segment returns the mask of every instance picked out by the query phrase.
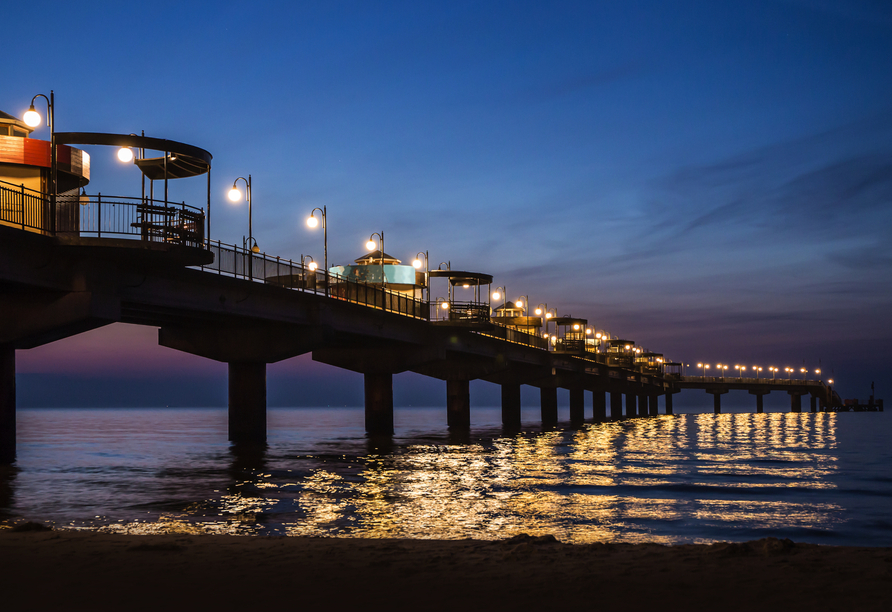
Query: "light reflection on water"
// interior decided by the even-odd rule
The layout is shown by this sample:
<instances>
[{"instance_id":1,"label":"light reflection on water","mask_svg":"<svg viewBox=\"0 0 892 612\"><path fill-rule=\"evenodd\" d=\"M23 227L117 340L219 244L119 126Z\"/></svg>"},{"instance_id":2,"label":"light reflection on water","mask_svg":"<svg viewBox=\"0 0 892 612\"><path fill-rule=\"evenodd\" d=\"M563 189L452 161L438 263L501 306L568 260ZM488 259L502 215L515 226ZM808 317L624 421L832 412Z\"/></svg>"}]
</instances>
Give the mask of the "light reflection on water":
<instances>
[{"instance_id":1,"label":"light reflection on water","mask_svg":"<svg viewBox=\"0 0 892 612\"><path fill-rule=\"evenodd\" d=\"M54 521L61 526L132 533L210 533L413 538L503 538L521 533L552 534L566 542L622 541L675 543L749 539L770 535L803 541L892 545L892 525L877 520L892 497L892 482L881 477L887 456L873 459L877 474L860 471L859 464L840 457L857 457L858 442L841 449L838 434L842 420L873 419L888 430L888 420L877 414L800 413L690 414L590 424L579 428L504 434L497 427L450 437L440 424L441 411L424 409L409 437L366 439L361 430L362 410L339 410L338 417L314 410L271 410L269 447L230 447L225 441L225 410L20 411L19 461L0 481L0 518ZM318 416L327 426L311 425ZM864 436L875 430L858 426Z\"/></svg>"}]
</instances>

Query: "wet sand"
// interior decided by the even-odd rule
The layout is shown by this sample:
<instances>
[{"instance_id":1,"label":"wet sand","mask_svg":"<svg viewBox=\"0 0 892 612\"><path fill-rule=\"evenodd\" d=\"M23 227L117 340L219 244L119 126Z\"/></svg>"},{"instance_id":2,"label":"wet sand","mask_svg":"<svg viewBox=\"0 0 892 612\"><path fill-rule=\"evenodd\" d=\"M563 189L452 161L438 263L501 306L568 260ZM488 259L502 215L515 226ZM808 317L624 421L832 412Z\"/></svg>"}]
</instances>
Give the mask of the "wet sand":
<instances>
[{"instance_id":1,"label":"wet sand","mask_svg":"<svg viewBox=\"0 0 892 612\"><path fill-rule=\"evenodd\" d=\"M549 537L520 536L502 541L387 540L193 535L119 535L61 530L16 532L0 529L0 602L3 610L258 610L272 606L295 610L550 610L577 606L581 609L762 611L829 610L862 611L892 609L892 548L832 547L769 539L740 544L662 546L654 544L562 544Z\"/></svg>"}]
</instances>

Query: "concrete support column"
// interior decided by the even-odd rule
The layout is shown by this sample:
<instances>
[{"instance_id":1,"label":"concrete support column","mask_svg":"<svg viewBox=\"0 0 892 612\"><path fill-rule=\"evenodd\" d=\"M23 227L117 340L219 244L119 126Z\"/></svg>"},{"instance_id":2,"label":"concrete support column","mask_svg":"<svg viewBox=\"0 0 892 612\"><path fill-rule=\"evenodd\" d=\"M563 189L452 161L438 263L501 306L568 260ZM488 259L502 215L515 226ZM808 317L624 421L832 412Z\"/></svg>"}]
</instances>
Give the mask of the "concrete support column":
<instances>
[{"instance_id":1,"label":"concrete support column","mask_svg":"<svg viewBox=\"0 0 892 612\"><path fill-rule=\"evenodd\" d=\"M502 422L504 427L513 428L520 428L521 424L521 388L520 384L512 383L503 383L501 386L501 398Z\"/></svg>"},{"instance_id":2,"label":"concrete support column","mask_svg":"<svg viewBox=\"0 0 892 612\"><path fill-rule=\"evenodd\" d=\"M569 388L570 418L570 422L576 424L584 422L584 391L583 387L576 385Z\"/></svg>"},{"instance_id":3,"label":"concrete support column","mask_svg":"<svg viewBox=\"0 0 892 612\"><path fill-rule=\"evenodd\" d=\"M714 414L721 414L721 399L722 391L707 390L707 393L713 394L714 402Z\"/></svg>"},{"instance_id":4,"label":"concrete support column","mask_svg":"<svg viewBox=\"0 0 892 612\"><path fill-rule=\"evenodd\" d=\"M615 419L623 417L622 394L616 391L610 391L610 404L611 418Z\"/></svg>"},{"instance_id":5,"label":"concrete support column","mask_svg":"<svg viewBox=\"0 0 892 612\"><path fill-rule=\"evenodd\" d=\"M15 350L12 346L0 345L0 464L12 463L15 459L16 451L16 399L15 376Z\"/></svg>"},{"instance_id":6,"label":"concrete support column","mask_svg":"<svg viewBox=\"0 0 892 612\"><path fill-rule=\"evenodd\" d=\"M810 410L813 414L817 412L817 397L811 394L810 399Z\"/></svg>"},{"instance_id":7,"label":"concrete support column","mask_svg":"<svg viewBox=\"0 0 892 612\"><path fill-rule=\"evenodd\" d=\"M796 413L801 413L802 409L801 394L790 392L791 402L791 412Z\"/></svg>"},{"instance_id":8,"label":"concrete support column","mask_svg":"<svg viewBox=\"0 0 892 612\"><path fill-rule=\"evenodd\" d=\"M470 428L470 405L469 380L463 379L456 380L447 380L447 424L450 427L463 428Z\"/></svg>"},{"instance_id":9,"label":"concrete support column","mask_svg":"<svg viewBox=\"0 0 892 612\"><path fill-rule=\"evenodd\" d=\"M556 387L541 387L540 392L541 418L543 425L553 425L557 423L558 419L558 395Z\"/></svg>"},{"instance_id":10,"label":"concrete support column","mask_svg":"<svg viewBox=\"0 0 892 612\"><path fill-rule=\"evenodd\" d=\"M592 395L593 411L593 419L596 421L604 421L607 417L607 408L605 391L599 389L593 391Z\"/></svg>"},{"instance_id":11,"label":"concrete support column","mask_svg":"<svg viewBox=\"0 0 892 612\"><path fill-rule=\"evenodd\" d=\"M228 373L229 413L229 440L238 443L262 443L266 441L267 420L266 409L266 364L262 362L230 362Z\"/></svg>"},{"instance_id":12,"label":"concrete support column","mask_svg":"<svg viewBox=\"0 0 892 612\"><path fill-rule=\"evenodd\" d=\"M665 412L668 416L673 414L673 394L667 392L665 395Z\"/></svg>"},{"instance_id":13,"label":"concrete support column","mask_svg":"<svg viewBox=\"0 0 892 612\"><path fill-rule=\"evenodd\" d=\"M629 392L625 394L626 402L626 417L634 417L638 415L637 408L637 395L633 392Z\"/></svg>"},{"instance_id":14,"label":"concrete support column","mask_svg":"<svg viewBox=\"0 0 892 612\"><path fill-rule=\"evenodd\" d=\"M756 413L764 413L764 394L756 394Z\"/></svg>"},{"instance_id":15,"label":"concrete support column","mask_svg":"<svg viewBox=\"0 0 892 612\"><path fill-rule=\"evenodd\" d=\"M650 394L648 398L649 416L656 416L659 414L658 409L658 395L654 394Z\"/></svg>"},{"instance_id":16,"label":"concrete support column","mask_svg":"<svg viewBox=\"0 0 892 612\"><path fill-rule=\"evenodd\" d=\"M393 394L392 373L367 373L364 376L365 408L365 427L367 433L388 435L393 434L394 429L393 406Z\"/></svg>"},{"instance_id":17,"label":"concrete support column","mask_svg":"<svg viewBox=\"0 0 892 612\"><path fill-rule=\"evenodd\" d=\"M639 394L637 403L638 409L638 416L648 416L648 396L643 392Z\"/></svg>"}]
</instances>

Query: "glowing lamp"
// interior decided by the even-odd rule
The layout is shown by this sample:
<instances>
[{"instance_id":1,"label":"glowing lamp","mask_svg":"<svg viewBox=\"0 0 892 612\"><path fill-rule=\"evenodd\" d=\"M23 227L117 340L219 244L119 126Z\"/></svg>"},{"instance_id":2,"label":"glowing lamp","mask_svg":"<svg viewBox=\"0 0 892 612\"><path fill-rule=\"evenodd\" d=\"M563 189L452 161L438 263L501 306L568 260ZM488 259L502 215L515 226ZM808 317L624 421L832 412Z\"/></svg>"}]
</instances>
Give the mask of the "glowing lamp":
<instances>
[{"instance_id":1,"label":"glowing lamp","mask_svg":"<svg viewBox=\"0 0 892 612\"><path fill-rule=\"evenodd\" d=\"M366 244L366 248L370 251L374 250L376 246L376 244L373 240L369 240Z\"/></svg>"},{"instance_id":2,"label":"glowing lamp","mask_svg":"<svg viewBox=\"0 0 892 612\"><path fill-rule=\"evenodd\" d=\"M415 269L419 269L422 267L422 263L419 259L415 259L412 264Z\"/></svg>"},{"instance_id":3,"label":"glowing lamp","mask_svg":"<svg viewBox=\"0 0 892 612\"><path fill-rule=\"evenodd\" d=\"M251 252L256 254L261 252L260 251L259 246L256 244L254 244L251 249Z\"/></svg>"},{"instance_id":4,"label":"glowing lamp","mask_svg":"<svg viewBox=\"0 0 892 612\"><path fill-rule=\"evenodd\" d=\"M117 151L117 156L120 161L124 163L128 163L132 161L134 157L132 149L128 147L122 147Z\"/></svg>"},{"instance_id":5,"label":"glowing lamp","mask_svg":"<svg viewBox=\"0 0 892 612\"><path fill-rule=\"evenodd\" d=\"M318 226L318 220L315 216L311 215L307 220L306 222L309 228L314 228Z\"/></svg>"},{"instance_id":6,"label":"glowing lamp","mask_svg":"<svg viewBox=\"0 0 892 612\"><path fill-rule=\"evenodd\" d=\"M445 310L449 309L449 303L444 301L444 302L441 303L441 307L444 311Z\"/></svg>"},{"instance_id":7,"label":"glowing lamp","mask_svg":"<svg viewBox=\"0 0 892 612\"><path fill-rule=\"evenodd\" d=\"M242 195L239 189L234 186L228 193L229 200L233 202L236 202L240 200Z\"/></svg>"},{"instance_id":8,"label":"glowing lamp","mask_svg":"<svg viewBox=\"0 0 892 612\"><path fill-rule=\"evenodd\" d=\"M308 269L311 271L315 271L318 267L318 265L315 261L311 261L308 265Z\"/></svg>"},{"instance_id":9,"label":"glowing lamp","mask_svg":"<svg viewBox=\"0 0 892 612\"><path fill-rule=\"evenodd\" d=\"M575 330L579 330L580 328L579 324L574 324L573 329Z\"/></svg>"},{"instance_id":10,"label":"glowing lamp","mask_svg":"<svg viewBox=\"0 0 892 612\"><path fill-rule=\"evenodd\" d=\"M492 293L492 299L497 300L499 300L501 296L500 292L496 291Z\"/></svg>"},{"instance_id":11,"label":"glowing lamp","mask_svg":"<svg viewBox=\"0 0 892 612\"><path fill-rule=\"evenodd\" d=\"M523 304L522 300L519 300L515 302L516 309L517 308L523 308Z\"/></svg>"},{"instance_id":12,"label":"glowing lamp","mask_svg":"<svg viewBox=\"0 0 892 612\"><path fill-rule=\"evenodd\" d=\"M37 112L35 108L32 104L27 112L24 114L23 119L26 124L30 127L34 128L38 126L42 121L41 115Z\"/></svg>"}]
</instances>

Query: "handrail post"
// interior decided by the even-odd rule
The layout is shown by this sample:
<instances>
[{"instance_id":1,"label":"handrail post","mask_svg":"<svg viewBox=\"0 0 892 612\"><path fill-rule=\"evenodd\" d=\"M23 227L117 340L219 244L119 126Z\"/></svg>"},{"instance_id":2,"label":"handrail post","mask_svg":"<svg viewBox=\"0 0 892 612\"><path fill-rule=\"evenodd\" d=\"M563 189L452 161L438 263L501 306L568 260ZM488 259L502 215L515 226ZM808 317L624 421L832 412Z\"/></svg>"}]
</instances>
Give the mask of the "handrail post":
<instances>
[{"instance_id":1,"label":"handrail post","mask_svg":"<svg viewBox=\"0 0 892 612\"><path fill-rule=\"evenodd\" d=\"M23 183L21 186L21 221L22 229L25 230L25 188Z\"/></svg>"},{"instance_id":2,"label":"handrail post","mask_svg":"<svg viewBox=\"0 0 892 612\"><path fill-rule=\"evenodd\" d=\"M101 191L97 195L97 228L98 236L96 236L101 238L102 207L101 202Z\"/></svg>"}]
</instances>

